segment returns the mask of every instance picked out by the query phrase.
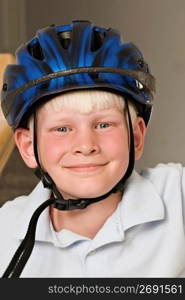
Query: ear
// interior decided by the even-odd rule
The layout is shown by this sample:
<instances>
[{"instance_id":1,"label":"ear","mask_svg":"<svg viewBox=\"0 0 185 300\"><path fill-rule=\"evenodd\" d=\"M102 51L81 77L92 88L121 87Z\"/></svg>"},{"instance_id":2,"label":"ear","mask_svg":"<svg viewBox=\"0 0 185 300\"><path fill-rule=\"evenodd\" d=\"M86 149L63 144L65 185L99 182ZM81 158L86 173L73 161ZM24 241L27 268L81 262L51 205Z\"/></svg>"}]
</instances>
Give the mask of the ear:
<instances>
[{"instance_id":1,"label":"ear","mask_svg":"<svg viewBox=\"0 0 185 300\"><path fill-rule=\"evenodd\" d=\"M17 128L14 135L16 144L23 159L27 166L31 168L35 168L37 167L37 163L35 159L34 153L33 142L33 134L31 130L22 128Z\"/></svg>"},{"instance_id":2,"label":"ear","mask_svg":"<svg viewBox=\"0 0 185 300\"><path fill-rule=\"evenodd\" d=\"M135 145L135 160L139 160L141 158L143 151L145 139L146 131L146 126L144 121L143 118L139 117L136 117L135 121L134 119L133 130Z\"/></svg>"}]
</instances>

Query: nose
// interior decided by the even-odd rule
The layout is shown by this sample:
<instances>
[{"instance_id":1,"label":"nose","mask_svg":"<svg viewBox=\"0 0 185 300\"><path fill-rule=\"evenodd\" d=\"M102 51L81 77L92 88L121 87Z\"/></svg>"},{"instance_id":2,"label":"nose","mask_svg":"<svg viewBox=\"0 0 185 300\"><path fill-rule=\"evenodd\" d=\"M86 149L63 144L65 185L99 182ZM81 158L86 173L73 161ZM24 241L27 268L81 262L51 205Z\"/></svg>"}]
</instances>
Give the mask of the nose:
<instances>
[{"instance_id":1,"label":"nose","mask_svg":"<svg viewBox=\"0 0 185 300\"><path fill-rule=\"evenodd\" d=\"M83 132L76 134L75 140L74 141L72 150L73 154L82 154L85 156L86 156L99 153L100 149L100 148L97 137L89 130L84 130Z\"/></svg>"}]
</instances>

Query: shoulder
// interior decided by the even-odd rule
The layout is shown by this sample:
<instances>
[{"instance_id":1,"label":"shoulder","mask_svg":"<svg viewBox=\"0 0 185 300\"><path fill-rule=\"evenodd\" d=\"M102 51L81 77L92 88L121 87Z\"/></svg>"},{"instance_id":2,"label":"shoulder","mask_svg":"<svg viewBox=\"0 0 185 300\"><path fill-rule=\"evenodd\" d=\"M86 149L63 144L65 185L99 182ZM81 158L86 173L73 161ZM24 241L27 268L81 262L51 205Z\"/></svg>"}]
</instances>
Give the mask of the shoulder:
<instances>
[{"instance_id":1,"label":"shoulder","mask_svg":"<svg viewBox=\"0 0 185 300\"><path fill-rule=\"evenodd\" d=\"M0 253L0 274L4 271L8 264L11 258L18 247L19 245L19 240L14 236L17 223L20 219L22 215L22 211L26 205L28 196L21 196L11 201L7 201L0 209L0 238L1 242Z\"/></svg>"},{"instance_id":2,"label":"shoulder","mask_svg":"<svg viewBox=\"0 0 185 300\"><path fill-rule=\"evenodd\" d=\"M41 203L48 199L50 195L50 191L44 188L42 183L40 182L29 195L17 197L14 200L8 201L0 208L0 238L1 242L0 253L0 274L3 272L20 243L20 239L24 236L27 230L30 219L33 213L38 207Z\"/></svg>"},{"instance_id":3,"label":"shoulder","mask_svg":"<svg viewBox=\"0 0 185 300\"><path fill-rule=\"evenodd\" d=\"M185 208L185 168L179 163L170 163L164 164L160 163L153 168L147 168L140 172L140 175L150 182L153 186L155 190L167 206L171 205L173 209L178 206L184 216Z\"/></svg>"},{"instance_id":4,"label":"shoulder","mask_svg":"<svg viewBox=\"0 0 185 300\"><path fill-rule=\"evenodd\" d=\"M21 210L25 204L28 197L29 196L24 195L22 196L16 197L15 199L11 200L9 200L3 204L0 208L0 216L1 218L4 214L5 213L14 211L14 213L15 213Z\"/></svg>"},{"instance_id":5,"label":"shoulder","mask_svg":"<svg viewBox=\"0 0 185 300\"><path fill-rule=\"evenodd\" d=\"M178 173L182 171L183 167L181 163L175 163L169 162L171 163L160 163L156 165L157 166L151 168L147 168L141 171L142 174L153 174L157 173L162 175L169 174L170 171L170 173L174 173L178 172Z\"/></svg>"},{"instance_id":6,"label":"shoulder","mask_svg":"<svg viewBox=\"0 0 185 300\"><path fill-rule=\"evenodd\" d=\"M7 201L0 209L0 234L5 231L7 232L8 228L13 227L13 224L16 224L19 219L24 213L28 208L31 212L32 211L39 201L40 197L41 199L43 195L43 190L42 185L40 182L31 193L31 194L18 197L10 201ZM6 230L2 230L3 227Z\"/></svg>"},{"instance_id":7,"label":"shoulder","mask_svg":"<svg viewBox=\"0 0 185 300\"><path fill-rule=\"evenodd\" d=\"M153 184L158 186L159 187L165 186L163 185L176 184L182 184L183 177L185 173L185 170L183 166L179 163L169 163L165 164L163 163L159 163L161 164L157 164L154 168L147 168L141 171L140 174L143 177L151 181Z\"/></svg>"},{"instance_id":8,"label":"shoulder","mask_svg":"<svg viewBox=\"0 0 185 300\"><path fill-rule=\"evenodd\" d=\"M7 231L8 227L12 227L12 223L13 225L19 218L22 212L22 211L26 205L28 197L29 196L21 196L14 199L15 200L7 201L0 209L0 227L4 229L6 225L6 230L3 230L4 232ZM1 229L0 231L2 231Z\"/></svg>"}]
</instances>

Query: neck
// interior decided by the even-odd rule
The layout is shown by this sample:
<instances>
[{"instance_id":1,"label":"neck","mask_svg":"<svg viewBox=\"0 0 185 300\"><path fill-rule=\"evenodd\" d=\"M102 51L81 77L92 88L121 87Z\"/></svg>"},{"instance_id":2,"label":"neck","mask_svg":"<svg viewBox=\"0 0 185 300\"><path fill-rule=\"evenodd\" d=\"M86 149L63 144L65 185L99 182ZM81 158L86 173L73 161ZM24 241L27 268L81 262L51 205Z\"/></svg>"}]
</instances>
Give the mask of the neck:
<instances>
[{"instance_id":1,"label":"neck","mask_svg":"<svg viewBox=\"0 0 185 300\"><path fill-rule=\"evenodd\" d=\"M111 195L105 199L95 203L91 204L84 209L80 209L69 211L61 211L55 208L50 207L50 215L55 231L59 231L63 229L66 229L83 236L93 239L97 233L103 225L109 216L111 216L116 209L118 204L122 198L122 192L111 194Z\"/></svg>"}]
</instances>

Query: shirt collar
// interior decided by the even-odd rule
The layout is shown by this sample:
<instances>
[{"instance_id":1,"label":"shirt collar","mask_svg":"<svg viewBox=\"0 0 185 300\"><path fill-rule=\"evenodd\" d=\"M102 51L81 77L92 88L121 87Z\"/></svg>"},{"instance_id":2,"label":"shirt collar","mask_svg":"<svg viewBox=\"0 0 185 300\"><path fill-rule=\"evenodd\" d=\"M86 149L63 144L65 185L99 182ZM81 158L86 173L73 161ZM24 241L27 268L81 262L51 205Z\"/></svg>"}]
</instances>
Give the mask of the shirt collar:
<instances>
[{"instance_id":1,"label":"shirt collar","mask_svg":"<svg viewBox=\"0 0 185 300\"><path fill-rule=\"evenodd\" d=\"M123 198L120 204L120 210L122 226L124 231L136 225L148 222L158 221L164 219L165 215L164 205L162 200L156 189L150 180L140 175L134 170L132 174L128 181L124 193Z\"/></svg>"},{"instance_id":2,"label":"shirt collar","mask_svg":"<svg viewBox=\"0 0 185 300\"><path fill-rule=\"evenodd\" d=\"M114 232L113 235L109 234L108 237L109 242L113 241L112 236L116 237L117 240L124 240L124 231L132 227L143 223L156 221L164 219L165 212L163 202L153 185L148 179L141 176L134 170L127 182L122 201L119 203L118 207L111 217L109 217L100 231L97 235L99 241L103 239L105 244L107 239L105 235L105 230L108 226L111 233L111 227ZM44 188L42 183L40 182L29 196L27 196L27 204L22 212L22 215L18 222L17 226L15 228L15 236L20 239L23 239L25 235L32 215L39 206L50 197L50 190ZM41 214L38 221L35 240L53 243L53 234L51 228L51 222L48 207ZM115 232L119 233L117 236Z\"/></svg>"},{"instance_id":3,"label":"shirt collar","mask_svg":"<svg viewBox=\"0 0 185 300\"><path fill-rule=\"evenodd\" d=\"M132 227L140 224L162 220L164 219L165 215L164 205L162 200L152 183L147 179L138 174L136 171L134 171L128 181L124 192L123 197L114 213L108 218L102 227L93 240L88 250L91 251L99 247L109 243L116 242L122 242L125 238L125 231Z\"/></svg>"}]
</instances>

